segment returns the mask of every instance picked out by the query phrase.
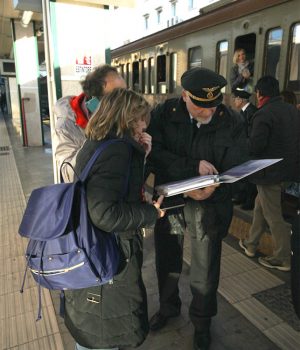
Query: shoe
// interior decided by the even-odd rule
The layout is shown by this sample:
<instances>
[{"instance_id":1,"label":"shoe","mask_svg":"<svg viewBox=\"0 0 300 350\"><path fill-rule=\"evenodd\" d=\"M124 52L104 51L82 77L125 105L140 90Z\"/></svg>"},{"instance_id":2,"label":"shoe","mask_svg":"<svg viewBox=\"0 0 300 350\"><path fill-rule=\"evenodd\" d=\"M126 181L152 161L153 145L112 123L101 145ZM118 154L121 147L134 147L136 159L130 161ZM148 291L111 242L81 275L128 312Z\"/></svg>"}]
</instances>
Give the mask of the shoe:
<instances>
[{"instance_id":1,"label":"shoe","mask_svg":"<svg viewBox=\"0 0 300 350\"><path fill-rule=\"evenodd\" d=\"M207 350L210 348L211 340L210 332L208 331L204 333L200 333L196 331L195 330L194 338L193 349L196 350Z\"/></svg>"},{"instance_id":2,"label":"shoe","mask_svg":"<svg viewBox=\"0 0 300 350\"><path fill-rule=\"evenodd\" d=\"M265 267L282 271L290 271L291 268L289 263L284 263L272 257L260 257L259 259L258 257L258 262Z\"/></svg>"},{"instance_id":3,"label":"shoe","mask_svg":"<svg viewBox=\"0 0 300 350\"><path fill-rule=\"evenodd\" d=\"M250 246L248 248L245 244L243 239L239 240L239 246L244 250L245 254L249 257L254 257L256 252L256 249Z\"/></svg>"},{"instance_id":4,"label":"shoe","mask_svg":"<svg viewBox=\"0 0 300 350\"><path fill-rule=\"evenodd\" d=\"M153 315L149 322L150 330L153 331L157 331L161 329L167 325L169 318L176 317L180 315L180 311L176 314L170 316L166 316L162 314L159 311Z\"/></svg>"}]
</instances>

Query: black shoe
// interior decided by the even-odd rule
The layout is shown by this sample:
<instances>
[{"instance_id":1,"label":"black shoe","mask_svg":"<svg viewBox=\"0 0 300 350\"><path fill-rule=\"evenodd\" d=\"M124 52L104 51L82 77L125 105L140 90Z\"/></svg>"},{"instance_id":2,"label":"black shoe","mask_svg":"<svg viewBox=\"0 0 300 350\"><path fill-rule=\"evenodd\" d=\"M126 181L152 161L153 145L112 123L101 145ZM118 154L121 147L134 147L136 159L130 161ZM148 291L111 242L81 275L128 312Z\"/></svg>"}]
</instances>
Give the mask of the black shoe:
<instances>
[{"instance_id":1,"label":"black shoe","mask_svg":"<svg viewBox=\"0 0 300 350\"><path fill-rule=\"evenodd\" d=\"M166 316L162 314L159 311L153 315L149 322L149 324L151 331L157 331L161 329L167 325L169 317L170 318L179 316L180 312L179 312L176 314L170 316Z\"/></svg>"},{"instance_id":2,"label":"black shoe","mask_svg":"<svg viewBox=\"0 0 300 350\"><path fill-rule=\"evenodd\" d=\"M194 338L194 343L193 348L194 346L194 350L207 350L210 348L211 338L210 333L209 331L202 333L195 331Z\"/></svg>"}]
</instances>

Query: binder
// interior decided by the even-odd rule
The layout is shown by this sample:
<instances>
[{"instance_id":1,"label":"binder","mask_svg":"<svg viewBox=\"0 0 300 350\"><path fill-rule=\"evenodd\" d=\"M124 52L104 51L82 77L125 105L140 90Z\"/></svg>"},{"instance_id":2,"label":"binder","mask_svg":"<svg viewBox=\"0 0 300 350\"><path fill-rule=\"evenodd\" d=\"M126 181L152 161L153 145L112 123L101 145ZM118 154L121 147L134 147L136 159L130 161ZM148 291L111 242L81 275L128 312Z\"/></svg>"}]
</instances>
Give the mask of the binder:
<instances>
[{"instance_id":1,"label":"binder","mask_svg":"<svg viewBox=\"0 0 300 350\"><path fill-rule=\"evenodd\" d=\"M184 193L189 191L198 189L218 184L225 183L233 183L242 179L256 172L274 164L282 160L282 158L278 159L268 159L250 160L240 165L234 167L220 174L215 175L211 175L199 176L184 180L173 182L168 183L161 185L155 187L157 193L166 197L172 196Z\"/></svg>"}]
</instances>

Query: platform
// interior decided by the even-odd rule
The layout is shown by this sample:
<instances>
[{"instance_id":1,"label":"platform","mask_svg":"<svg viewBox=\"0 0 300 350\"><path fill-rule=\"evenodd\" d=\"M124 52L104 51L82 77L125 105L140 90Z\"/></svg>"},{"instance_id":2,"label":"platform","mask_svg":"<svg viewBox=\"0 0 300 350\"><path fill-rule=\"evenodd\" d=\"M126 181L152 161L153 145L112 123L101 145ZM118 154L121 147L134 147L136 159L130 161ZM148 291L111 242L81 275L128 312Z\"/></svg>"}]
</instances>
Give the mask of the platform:
<instances>
[{"instance_id":1,"label":"platform","mask_svg":"<svg viewBox=\"0 0 300 350\"><path fill-rule=\"evenodd\" d=\"M27 240L20 238L17 232L27 198L32 190L36 187L52 183L52 157L50 144L37 148L23 148L8 116L5 121L0 113L0 167L1 171L0 190L0 208L1 212L0 227L0 263L2 267L0 275L0 350L62 350L74 350L74 342L58 314L58 293L43 290L43 320L35 322L38 306L37 289L32 277L28 275L23 295L19 293L25 265L24 254ZM300 342L300 323L293 312L290 299L289 280L291 274L277 271L273 273L257 264L257 259L251 259L242 254L236 238L230 235L224 241L222 254L221 277L218 296L219 310L212 323L212 350L230 350L245 349L274 350L278 349L291 350L298 349ZM180 291L182 299L182 314L177 318L172 319L161 332L150 333L144 344L137 349L146 350L192 350L193 328L188 316L188 308L191 297L188 277L190 258L189 240L187 234L185 239L184 268L180 281ZM149 316L158 310L158 293L155 272L155 261L152 231L148 231L145 241L143 274L148 294ZM235 224L243 231L242 223Z\"/></svg>"}]
</instances>

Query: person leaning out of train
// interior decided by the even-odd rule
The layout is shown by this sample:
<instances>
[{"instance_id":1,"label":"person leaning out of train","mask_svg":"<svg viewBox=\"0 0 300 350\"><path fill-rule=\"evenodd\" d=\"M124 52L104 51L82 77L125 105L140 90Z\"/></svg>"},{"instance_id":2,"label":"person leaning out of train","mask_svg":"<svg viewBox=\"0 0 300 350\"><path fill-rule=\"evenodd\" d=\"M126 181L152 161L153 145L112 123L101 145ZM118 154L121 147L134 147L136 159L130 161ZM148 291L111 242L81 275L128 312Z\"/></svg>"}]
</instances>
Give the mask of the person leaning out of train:
<instances>
[{"instance_id":1,"label":"person leaning out of train","mask_svg":"<svg viewBox=\"0 0 300 350\"><path fill-rule=\"evenodd\" d=\"M230 73L230 82L232 91L238 88L245 90L251 93L253 89L252 88L252 79L254 66L253 63L246 59L246 53L244 49L240 48L235 50L233 57L233 66Z\"/></svg>"},{"instance_id":2,"label":"person leaning out of train","mask_svg":"<svg viewBox=\"0 0 300 350\"><path fill-rule=\"evenodd\" d=\"M86 189L89 215L94 225L107 232L118 232L121 255L121 262L118 273L114 278L113 283L77 290L65 290L65 324L76 341L76 350L99 349L115 349L139 346L144 340L148 332L147 296L141 273L143 257L141 228L155 225L156 220L164 215L164 211L160 210L161 197L157 202L149 204L142 200L142 188L144 181L144 162L151 149L151 136L145 132L150 116L150 106L143 97L132 91L118 88L103 98L100 106L88 123L86 130L87 139L77 156L75 169L76 173L80 174L97 147L107 140L118 139L125 141L111 144L104 151L96 161L87 180ZM124 197L124 185L128 180L126 193ZM90 301L89 295L93 295L95 301Z\"/></svg>"},{"instance_id":3,"label":"person leaning out of train","mask_svg":"<svg viewBox=\"0 0 300 350\"><path fill-rule=\"evenodd\" d=\"M55 159L59 170L64 161L69 163L74 167L77 154L79 150L82 146L86 139L84 131L91 116L98 106L99 102L103 96L118 87L125 88L126 84L124 80L119 74L115 68L108 65L100 65L87 75L81 82L83 92L77 96L67 96L63 97L56 102L54 109L54 113L57 119L54 131L54 143L53 141ZM61 169L64 182L69 182L73 181L74 175L74 171L68 164L64 164Z\"/></svg>"}]
</instances>

